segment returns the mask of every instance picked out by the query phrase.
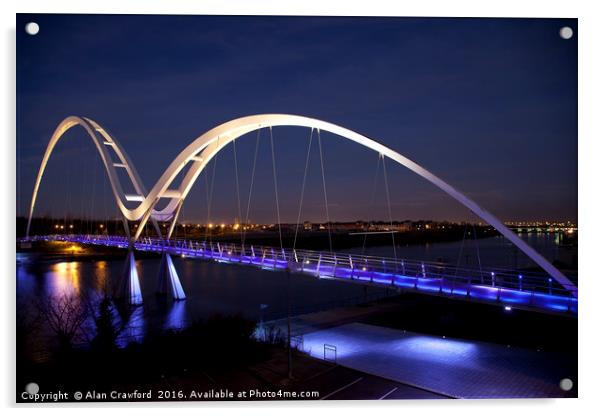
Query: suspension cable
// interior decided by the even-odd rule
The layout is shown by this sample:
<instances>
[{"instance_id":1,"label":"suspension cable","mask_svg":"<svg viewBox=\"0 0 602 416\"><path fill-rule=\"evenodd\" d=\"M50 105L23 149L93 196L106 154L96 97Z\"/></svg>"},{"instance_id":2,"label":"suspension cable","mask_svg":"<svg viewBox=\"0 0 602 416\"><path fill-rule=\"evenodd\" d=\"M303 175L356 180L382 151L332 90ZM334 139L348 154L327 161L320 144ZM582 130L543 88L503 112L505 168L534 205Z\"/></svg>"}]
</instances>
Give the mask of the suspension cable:
<instances>
[{"instance_id":1,"label":"suspension cable","mask_svg":"<svg viewBox=\"0 0 602 416\"><path fill-rule=\"evenodd\" d=\"M207 214L207 222L206 231L208 233L211 214L211 209L212 201L213 197L214 183L216 172L217 161L218 153L216 153L214 157L214 162L212 171L211 184L209 189L209 193L207 203L208 203ZM209 241L212 242L212 232L209 232ZM217 145L219 146L219 136Z\"/></svg>"},{"instance_id":2,"label":"suspension cable","mask_svg":"<svg viewBox=\"0 0 602 416\"><path fill-rule=\"evenodd\" d=\"M370 207L371 209L374 205L376 192L376 186L380 169L380 162L381 158L380 154L377 154L377 161L373 182L372 193L370 201ZM362 255L364 255L366 246L368 233L369 229L369 223L368 225L368 229L366 229L366 233L364 234L364 238L362 248Z\"/></svg>"},{"instance_id":3,"label":"suspension cable","mask_svg":"<svg viewBox=\"0 0 602 416\"><path fill-rule=\"evenodd\" d=\"M89 183L90 175L88 169L85 169L85 161L83 157L80 160L82 166L80 172L83 179L82 183L83 185L81 196L82 202L82 216L80 219L80 225L79 229L82 234L86 234L88 218L87 212L88 208L86 202L88 198L84 198L86 191L89 187ZM85 142L81 141L81 154L85 154L85 148L84 143ZM73 221L73 233L76 233L75 221Z\"/></svg>"},{"instance_id":4,"label":"suspension cable","mask_svg":"<svg viewBox=\"0 0 602 416\"><path fill-rule=\"evenodd\" d=\"M321 166L322 180L324 196L325 205L327 221L328 231L329 248L331 253L333 252L332 245L331 228L328 203L326 183L325 179L325 175L323 158L323 154L321 142L321 138L320 129L317 129L317 133L319 149L320 160Z\"/></svg>"},{"instance_id":5,"label":"suspension cable","mask_svg":"<svg viewBox=\"0 0 602 416\"><path fill-rule=\"evenodd\" d=\"M179 219L180 217L180 223L182 224L184 240L186 240L187 237L185 220L184 207L183 203L180 208Z\"/></svg>"},{"instance_id":6,"label":"suspension cable","mask_svg":"<svg viewBox=\"0 0 602 416\"><path fill-rule=\"evenodd\" d=\"M86 207L84 195L85 195L87 187L88 172L87 169L83 169L84 163L84 158L80 156L79 160L78 160L82 167L80 171L81 175L78 175L81 180L81 196L80 194L81 202L81 211L79 225L79 229L82 234L85 233L86 214ZM79 141L76 150L82 155L84 154L84 150L83 141ZM75 225L71 224L74 226L73 231L75 233ZM75 218L71 221L75 223ZM78 171L80 168L78 165ZM71 225L69 227L71 230Z\"/></svg>"},{"instance_id":7,"label":"suspension cable","mask_svg":"<svg viewBox=\"0 0 602 416\"><path fill-rule=\"evenodd\" d=\"M382 159L383 171L385 187L386 196L390 223L391 231L393 231L393 225L391 205L389 188L388 183L388 175L387 175L385 159L384 155L381 155ZM397 255L395 243L395 233L391 232L392 241L394 256L397 265Z\"/></svg>"},{"instance_id":8,"label":"suspension cable","mask_svg":"<svg viewBox=\"0 0 602 416\"><path fill-rule=\"evenodd\" d=\"M477 237L475 224L473 223L472 225L475 243L479 268L480 276L481 276L481 280L483 280L483 275L481 262L479 246Z\"/></svg>"},{"instance_id":9,"label":"suspension cable","mask_svg":"<svg viewBox=\"0 0 602 416\"><path fill-rule=\"evenodd\" d=\"M55 228L60 220L56 215L61 212L58 199L50 198L49 199L46 197L47 193L44 193L44 201L48 201L50 215L51 225L51 231L54 232L57 230ZM54 169L52 169L53 175L49 177L49 183L54 183ZM38 224L42 225L45 223L41 220ZM33 219L32 217L32 224L35 224ZM45 231L42 227L41 231Z\"/></svg>"},{"instance_id":10,"label":"suspension cable","mask_svg":"<svg viewBox=\"0 0 602 416\"><path fill-rule=\"evenodd\" d=\"M104 218L105 222L103 227L103 231L106 231L108 236L108 228L107 230L109 220L109 216L107 208L106 187L106 183L107 179L104 177L102 177L103 190L102 201L103 199Z\"/></svg>"},{"instance_id":11,"label":"suspension cable","mask_svg":"<svg viewBox=\"0 0 602 416\"><path fill-rule=\"evenodd\" d=\"M273 170L274 184L276 204L277 214L278 226L280 245L281 251L283 248L282 233L281 226L280 209L279 205L278 190L277 181L276 168L275 159L274 146L272 128L271 126L269 127L270 135L271 150L272 158L272 164Z\"/></svg>"},{"instance_id":12,"label":"suspension cable","mask_svg":"<svg viewBox=\"0 0 602 416\"><path fill-rule=\"evenodd\" d=\"M205 241L209 240L208 239L209 213L209 175L208 170L210 169L203 169L203 174L205 182L205 197L207 205L207 221L205 225Z\"/></svg>"},{"instance_id":13,"label":"suspension cable","mask_svg":"<svg viewBox=\"0 0 602 416\"><path fill-rule=\"evenodd\" d=\"M90 220L88 225L87 230L89 234L93 233L93 226L94 222L92 219L94 216L94 209L95 205L94 203L95 199L96 185L97 171L98 167L98 163L94 163L93 174L92 188L91 205L89 213L89 216Z\"/></svg>"},{"instance_id":14,"label":"suspension cable","mask_svg":"<svg viewBox=\"0 0 602 416\"><path fill-rule=\"evenodd\" d=\"M233 150L235 170L235 174L236 192L237 198L238 218L239 228L240 226L241 246L243 242L243 228L240 223L242 220L241 202L240 197L240 191L239 180L238 167L236 147L236 138L233 142Z\"/></svg>"},{"instance_id":15,"label":"suspension cable","mask_svg":"<svg viewBox=\"0 0 602 416\"><path fill-rule=\"evenodd\" d=\"M299 207L296 226L295 231L293 245L293 251L296 247L296 243L298 234L298 230L300 221L305 188L309 162L312 142L313 136L313 128L311 128L307 153L305 164L305 168L302 182L302 186Z\"/></svg>"},{"instance_id":16,"label":"suspension cable","mask_svg":"<svg viewBox=\"0 0 602 416\"><path fill-rule=\"evenodd\" d=\"M455 276L457 276L458 268L459 270L462 255L464 247L468 225L468 223L465 223L464 234L463 232L463 237L460 248L456 265L456 269L454 275Z\"/></svg>"},{"instance_id":17,"label":"suspension cable","mask_svg":"<svg viewBox=\"0 0 602 416\"><path fill-rule=\"evenodd\" d=\"M85 194L85 190L92 188L91 197L89 201L85 199L91 204L90 207L86 204L84 204L84 215L85 233L87 234L89 229L91 220L93 203L94 193L93 187L94 183L94 178L92 175L94 172L94 168L91 175L85 167L85 161L82 157L82 162L83 166L82 171L86 170L85 180L88 185L85 189L82 195L82 199ZM95 167L96 165L92 159L92 161ZM83 150L85 151L85 147L83 146ZM75 230L75 224L74 227Z\"/></svg>"},{"instance_id":18,"label":"suspension cable","mask_svg":"<svg viewBox=\"0 0 602 416\"><path fill-rule=\"evenodd\" d=\"M246 210L245 221L243 228L243 238L242 245L244 246L245 241L246 237L246 229L245 229L248 224L249 220L250 209L251 199L253 189L255 173L257 159L260 140L260 135L261 129L258 129L257 132L256 144L255 148L253 164L250 184L247 202L247 206Z\"/></svg>"},{"instance_id":19,"label":"suspension cable","mask_svg":"<svg viewBox=\"0 0 602 416\"><path fill-rule=\"evenodd\" d=\"M71 178L72 168L71 163L68 163L67 180L67 194L68 208L65 212L64 217L64 224L63 226L66 233L67 221L68 214L71 210Z\"/></svg>"}]
</instances>

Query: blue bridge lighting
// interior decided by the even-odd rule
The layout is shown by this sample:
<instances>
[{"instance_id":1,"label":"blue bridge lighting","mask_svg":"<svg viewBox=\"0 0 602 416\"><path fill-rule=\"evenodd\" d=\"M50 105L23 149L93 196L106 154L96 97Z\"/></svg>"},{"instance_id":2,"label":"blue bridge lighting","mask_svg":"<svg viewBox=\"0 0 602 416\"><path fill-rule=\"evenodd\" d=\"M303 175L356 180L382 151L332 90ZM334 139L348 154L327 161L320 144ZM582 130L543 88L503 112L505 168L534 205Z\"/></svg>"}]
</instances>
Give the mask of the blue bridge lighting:
<instances>
[{"instance_id":1,"label":"blue bridge lighting","mask_svg":"<svg viewBox=\"0 0 602 416\"><path fill-rule=\"evenodd\" d=\"M277 249L255 246L245 248L235 244L216 244L202 241L168 240L146 237L133 243L133 250L156 252L214 261L222 263L247 265L267 270L306 274L318 277L411 291L472 301L502 304L505 311L510 311L515 307L543 312L560 313L577 317L577 298L564 288L554 286L552 278L539 274L517 274L512 270L499 270L491 272L492 286L481 280L481 270L465 269L443 263L432 263L404 260L403 272L399 260L361 255L345 255L349 262L339 261L343 256L333 253L305 250ZM28 240L58 241L94 245L101 245L128 249L127 237L99 235L53 235L55 236L32 237ZM180 282L174 277L174 285Z\"/></svg>"}]
</instances>

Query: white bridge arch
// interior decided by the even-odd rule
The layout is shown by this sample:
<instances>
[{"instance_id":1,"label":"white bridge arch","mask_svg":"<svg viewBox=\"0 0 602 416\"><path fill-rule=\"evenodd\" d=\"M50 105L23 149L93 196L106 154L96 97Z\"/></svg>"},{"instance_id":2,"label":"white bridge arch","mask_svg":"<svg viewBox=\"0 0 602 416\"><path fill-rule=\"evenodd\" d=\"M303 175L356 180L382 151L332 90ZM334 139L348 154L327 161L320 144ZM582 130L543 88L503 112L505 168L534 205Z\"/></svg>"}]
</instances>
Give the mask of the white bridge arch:
<instances>
[{"instance_id":1,"label":"white bridge arch","mask_svg":"<svg viewBox=\"0 0 602 416\"><path fill-rule=\"evenodd\" d=\"M73 127L78 125L84 128L98 152L108 177L116 203L123 215L125 229L129 238L129 229L127 221L133 219L124 203L123 199L127 199L115 168L124 168L135 191L139 194L146 194L146 190L134 166L126 152L116 140L107 131L94 121L85 117L69 116L58 125L50 139L42 160L35 183L30 206L26 235L29 236L32 218L39 189L47 164L54 149L65 133ZM108 148L112 148L117 159L112 158ZM160 229L154 220L155 228L160 236Z\"/></svg>"},{"instance_id":2,"label":"white bridge arch","mask_svg":"<svg viewBox=\"0 0 602 416\"><path fill-rule=\"evenodd\" d=\"M128 235L127 221L141 221L136 232L131 238L132 242L137 240L148 221L160 220L164 221L173 220L167 238L171 235L179 212L189 192L202 171L213 157L229 143L246 134L259 129L281 126L292 126L305 127L329 132L355 142L391 159L427 180L469 209L476 215L493 227L543 269L555 280L577 298L577 288L565 275L502 223L499 219L462 193L426 169L399 153L363 135L343 127L317 119L302 116L285 114L262 114L243 117L226 122L206 132L190 143L171 163L150 191L147 194L133 165L125 152L119 145L99 124L88 118L68 117L57 128L51 138L41 164L34 188L30 209L27 231L28 236L38 190L49 158L57 142L66 131L78 124L84 127L96 145L108 175L116 202L123 216ZM133 195L125 195L114 168L125 168L137 194ZM111 159L107 151L108 146L113 148L120 162L111 163ZM186 168L183 179L177 188L172 188L173 181ZM161 198L170 200L160 212L154 208ZM124 201L140 201L136 208L128 209L125 205Z\"/></svg>"}]
</instances>

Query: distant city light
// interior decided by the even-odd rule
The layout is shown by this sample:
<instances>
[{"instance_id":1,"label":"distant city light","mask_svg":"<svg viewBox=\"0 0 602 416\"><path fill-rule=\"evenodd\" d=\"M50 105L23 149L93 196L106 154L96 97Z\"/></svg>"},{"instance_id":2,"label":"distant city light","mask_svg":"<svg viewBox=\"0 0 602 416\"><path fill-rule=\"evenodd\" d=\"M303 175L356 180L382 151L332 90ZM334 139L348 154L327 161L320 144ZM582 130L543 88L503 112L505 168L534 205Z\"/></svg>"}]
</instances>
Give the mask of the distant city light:
<instances>
[{"instance_id":1,"label":"distant city light","mask_svg":"<svg viewBox=\"0 0 602 416\"><path fill-rule=\"evenodd\" d=\"M511 311L512 311L512 307L510 306L504 306L504 310L508 312Z\"/></svg>"}]
</instances>

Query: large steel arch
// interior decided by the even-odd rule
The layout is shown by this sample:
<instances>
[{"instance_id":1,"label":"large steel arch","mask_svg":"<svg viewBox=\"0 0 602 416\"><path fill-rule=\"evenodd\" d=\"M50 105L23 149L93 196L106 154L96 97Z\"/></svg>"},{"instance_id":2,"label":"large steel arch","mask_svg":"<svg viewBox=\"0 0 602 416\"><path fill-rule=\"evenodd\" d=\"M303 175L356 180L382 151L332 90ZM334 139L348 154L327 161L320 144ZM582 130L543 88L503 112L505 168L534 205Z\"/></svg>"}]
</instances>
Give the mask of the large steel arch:
<instances>
[{"instance_id":1,"label":"large steel arch","mask_svg":"<svg viewBox=\"0 0 602 416\"><path fill-rule=\"evenodd\" d=\"M175 194L179 197L172 200L160 215L176 214L195 181L210 160L229 143L246 134L258 129L280 126L293 126L306 127L326 131L350 140L375 151L399 163L430 182L459 202L497 230L554 278L559 283L577 297L577 288L566 276L503 224L500 220L450 185L426 169L399 153L361 134L337 125L316 119L301 116L284 114L264 114L239 118L220 125L203 134L186 147L173 161L151 191L148 198L155 198L148 208L152 209L162 192L165 192L177 175L187 164L192 163ZM138 231L144 227L139 226Z\"/></svg>"},{"instance_id":2,"label":"large steel arch","mask_svg":"<svg viewBox=\"0 0 602 416\"><path fill-rule=\"evenodd\" d=\"M122 213L126 232L129 237L129 229L127 221L133 219L123 200L127 201L128 197L123 190L116 168L121 168L125 169L135 191L139 195L146 195L146 190L135 168L128 155L118 142L103 128L97 123L89 118L73 116L69 116L58 125L50 139L39 168L33 191L29 212L26 235L29 236L31 224L40 185L49 159L56 146L65 133L73 127L78 126L83 127L98 152L108 177L115 201ZM108 148L112 148L119 162L114 161L109 152ZM160 230L157 223L153 221L154 225L160 236Z\"/></svg>"},{"instance_id":3,"label":"large steel arch","mask_svg":"<svg viewBox=\"0 0 602 416\"><path fill-rule=\"evenodd\" d=\"M483 220L492 226L543 269L562 286L577 297L577 287L561 272L530 246L509 229L497 218L458 190L415 162L395 151L361 134L337 125L308 117L284 114L263 114L243 117L229 121L213 128L200 136L188 145L171 163L147 195L141 190L136 199L142 202L132 211L126 208L119 197L118 186L114 186L116 201L125 218L132 221L141 220L140 224L132 240L137 240L148 220L172 220L172 226L167 235L169 237L180 209L195 181L211 159L229 143L246 134L259 129L281 126L291 126L306 127L329 132L355 142L389 158L429 181L466 207ZM61 123L52 138L42 163L34 191L30 213L30 220L40 180L49 154L54 146L53 141L57 141L64 132L73 125L70 117ZM96 137L94 130L103 133L103 129L89 119L84 119L91 124L84 126L90 135ZM187 169L182 180L177 189L170 189L175 179L186 167ZM162 210L158 211L154 209L162 197L170 200ZM102 158L110 178L115 175L114 169ZM131 171L135 172L130 162ZM75 120L83 120L74 116ZM95 140L98 148L99 143Z\"/></svg>"}]
</instances>

